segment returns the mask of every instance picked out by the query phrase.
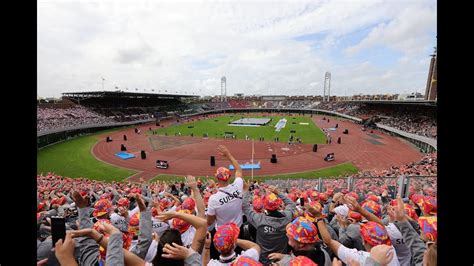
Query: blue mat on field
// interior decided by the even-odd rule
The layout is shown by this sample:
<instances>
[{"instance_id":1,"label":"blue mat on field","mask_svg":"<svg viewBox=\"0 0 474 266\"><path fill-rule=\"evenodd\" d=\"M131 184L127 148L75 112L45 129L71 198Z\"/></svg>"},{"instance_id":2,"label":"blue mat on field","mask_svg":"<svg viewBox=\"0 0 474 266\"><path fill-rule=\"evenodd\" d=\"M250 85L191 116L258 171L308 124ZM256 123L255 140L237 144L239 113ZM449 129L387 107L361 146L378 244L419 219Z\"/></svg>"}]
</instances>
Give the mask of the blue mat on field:
<instances>
[{"instance_id":1,"label":"blue mat on field","mask_svg":"<svg viewBox=\"0 0 474 266\"><path fill-rule=\"evenodd\" d=\"M242 169L243 170L260 169L261 169L261 166L258 164L241 164L240 166ZM230 165L229 168L229 170L234 170L234 166L232 165Z\"/></svg>"},{"instance_id":2,"label":"blue mat on field","mask_svg":"<svg viewBox=\"0 0 474 266\"><path fill-rule=\"evenodd\" d=\"M132 154L125 152L121 152L117 153L114 155L120 158L125 160L136 157L134 154Z\"/></svg>"}]
</instances>

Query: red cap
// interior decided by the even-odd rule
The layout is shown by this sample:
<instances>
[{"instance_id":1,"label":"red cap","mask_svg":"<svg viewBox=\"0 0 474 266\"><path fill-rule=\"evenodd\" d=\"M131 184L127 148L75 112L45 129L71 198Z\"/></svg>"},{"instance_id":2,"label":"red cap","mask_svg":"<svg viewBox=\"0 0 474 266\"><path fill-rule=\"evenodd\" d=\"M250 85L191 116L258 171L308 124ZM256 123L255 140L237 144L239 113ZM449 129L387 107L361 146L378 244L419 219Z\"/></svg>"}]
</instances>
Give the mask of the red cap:
<instances>
[{"instance_id":1,"label":"red cap","mask_svg":"<svg viewBox=\"0 0 474 266\"><path fill-rule=\"evenodd\" d=\"M305 256L297 256L292 260L290 261L289 266L318 266L318 264L317 264L307 257Z\"/></svg>"},{"instance_id":2,"label":"red cap","mask_svg":"<svg viewBox=\"0 0 474 266\"><path fill-rule=\"evenodd\" d=\"M360 213L350 210L349 210L348 214L348 218L354 219L355 221L360 222L362 219L362 217Z\"/></svg>"},{"instance_id":3,"label":"red cap","mask_svg":"<svg viewBox=\"0 0 474 266\"><path fill-rule=\"evenodd\" d=\"M375 202L379 202L379 198L375 195L372 194L368 195L367 194L366 200L370 200Z\"/></svg>"},{"instance_id":4,"label":"red cap","mask_svg":"<svg viewBox=\"0 0 474 266\"><path fill-rule=\"evenodd\" d=\"M128 209L129 205L129 201L128 198L122 198L118 200L117 205L121 207L127 207Z\"/></svg>"},{"instance_id":5,"label":"red cap","mask_svg":"<svg viewBox=\"0 0 474 266\"><path fill-rule=\"evenodd\" d=\"M391 245L391 242L386 229L385 228L385 227L375 222L369 221L369 222L361 224L360 227L360 232L362 237L365 242L372 246L375 246L383 244L387 245Z\"/></svg>"},{"instance_id":6,"label":"red cap","mask_svg":"<svg viewBox=\"0 0 474 266\"><path fill-rule=\"evenodd\" d=\"M255 195L253 197L252 206L253 204L253 209L257 212L261 212L264 207L263 205L263 201L261 196Z\"/></svg>"},{"instance_id":7,"label":"red cap","mask_svg":"<svg viewBox=\"0 0 474 266\"><path fill-rule=\"evenodd\" d=\"M215 177L219 180L224 181L228 181L230 179L231 175L231 174L230 170L224 167L220 167L216 170Z\"/></svg>"},{"instance_id":8,"label":"red cap","mask_svg":"<svg viewBox=\"0 0 474 266\"><path fill-rule=\"evenodd\" d=\"M192 198L186 198L183 202L181 206L182 209L188 210L192 212L195 210L196 204L194 199Z\"/></svg>"},{"instance_id":9,"label":"red cap","mask_svg":"<svg viewBox=\"0 0 474 266\"><path fill-rule=\"evenodd\" d=\"M350 196L358 201L359 199L359 197L357 193L353 192L346 193L348 194L346 195Z\"/></svg>"},{"instance_id":10,"label":"red cap","mask_svg":"<svg viewBox=\"0 0 474 266\"><path fill-rule=\"evenodd\" d=\"M323 203L327 202L327 201L329 197L327 194L328 193L320 193L319 196L319 200Z\"/></svg>"},{"instance_id":11,"label":"red cap","mask_svg":"<svg viewBox=\"0 0 474 266\"><path fill-rule=\"evenodd\" d=\"M181 219L175 218L173 218L172 221L172 228L176 229L182 234L188 230L191 225L187 222ZM191 214L191 211L183 209L178 211L179 212L189 214Z\"/></svg>"},{"instance_id":12,"label":"red cap","mask_svg":"<svg viewBox=\"0 0 474 266\"><path fill-rule=\"evenodd\" d=\"M298 217L286 226L286 231L288 236L292 238L296 241L302 243L309 244L316 243L318 239L317 231L318 232L316 226L312 222L307 219L303 217Z\"/></svg>"},{"instance_id":13,"label":"red cap","mask_svg":"<svg viewBox=\"0 0 474 266\"><path fill-rule=\"evenodd\" d=\"M296 194L292 193L290 193L286 196L288 196L288 198L294 202L296 202L297 198Z\"/></svg>"},{"instance_id":14,"label":"red cap","mask_svg":"<svg viewBox=\"0 0 474 266\"><path fill-rule=\"evenodd\" d=\"M332 189L328 189L326 192L326 193L328 196L332 196L334 192L334 190Z\"/></svg>"},{"instance_id":15,"label":"red cap","mask_svg":"<svg viewBox=\"0 0 474 266\"><path fill-rule=\"evenodd\" d=\"M94 210L93 214L95 217L99 217L107 214L111 212L113 207L111 202L107 199L101 199L97 201L94 206Z\"/></svg>"},{"instance_id":16,"label":"red cap","mask_svg":"<svg viewBox=\"0 0 474 266\"><path fill-rule=\"evenodd\" d=\"M38 211L41 211L45 208L46 204L43 200L42 203L41 201L38 205L38 209L37 207Z\"/></svg>"},{"instance_id":17,"label":"red cap","mask_svg":"<svg viewBox=\"0 0 474 266\"><path fill-rule=\"evenodd\" d=\"M231 266L262 266L264 265L257 261L249 257L243 256L239 256L236 261L231 264Z\"/></svg>"},{"instance_id":18,"label":"red cap","mask_svg":"<svg viewBox=\"0 0 474 266\"><path fill-rule=\"evenodd\" d=\"M373 201L369 200L367 201L366 201L360 206L363 208L380 218L382 214L381 212L382 212L380 204L377 203Z\"/></svg>"},{"instance_id":19,"label":"red cap","mask_svg":"<svg viewBox=\"0 0 474 266\"><path fill-rule=\"evenodd\" d=\"M422 232L427 240L432 241L436 241L437 239L437 218L436 216L432 216L426 217L428 216L423 216L419 218L418 222L420 226Z\"/></svg>"},{"instance_id":20,"label":"red cap","mask_svg":"<svg viewBox=\"0 0 474 266\"><path fill-rule=\"evenodd\" d=\"M282 200L276 195L275 194L270 192L271 193L267 193L263 200L263 205L265 209L270 211L277 210L280 206L282 204Z\"/></svg>"},{"instance_id":21,"label":"red cap","mask_svg":"<svg viewBox=\"0 0 474 266\"><path fill-rule=\"evenodd\" d=\"M227 223L218 227L214 236L213 241L214 245L218 251L222 254L223 253L225 254L231 252L234 247L237 241L240 232L240 228L234 223Z\"/></svg>"},{"instance_id":22,"label":"red cap","mask_svg":"<svg viewBox=\"0 0 474 266\"><path fill-rule=\"evenodd\" d=\"M152 216L154 217L158 215L158 209L156 207L152 207L151 212L152 212Z\"/></svg>"},{"instance_id":23,"label":"red cap","mask_svg":"<svg viewBox=\"0 0 474 266\"><path fill-rule=\"evenodd\" d=\"M307 192L308 198L309 198L313 201L318 200L319 198L319 192L314 190L311 190Z\"/></svg>"},{"instance_id":24,"label":"red cap","mask_svg":"<svg viewBox=\"0 0 474 266\"><path fill-rule=\"evenodd\" d=\"M129 223L128 232L134 235L138 234L139 230L140 214L140 212L138 212L136 213L130 217Z\"/></svg>"}]
</instances>

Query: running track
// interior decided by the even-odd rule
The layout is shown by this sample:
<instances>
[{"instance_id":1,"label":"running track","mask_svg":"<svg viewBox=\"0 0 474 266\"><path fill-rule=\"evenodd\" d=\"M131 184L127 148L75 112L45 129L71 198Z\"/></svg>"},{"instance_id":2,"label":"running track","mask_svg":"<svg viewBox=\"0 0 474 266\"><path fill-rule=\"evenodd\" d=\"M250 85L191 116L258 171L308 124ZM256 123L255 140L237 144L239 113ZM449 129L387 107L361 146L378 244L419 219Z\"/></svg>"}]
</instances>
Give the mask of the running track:
<instances>
[{"instance_id":1,"label":"running track","mask_svg":"<svg viewBox=\"0 0 474 266\"><path fill-rule=\"evenodd\" d=\"M412 145L398 138L387 135L374 129L374 134L381 138L373 138L368 131L364 132L360 130L360 125L331 117L329 122L322 120L323 116L313 116L313 120L319 128L331 128L338 124L338 131L330 131L332 138L332 144L319 144L317 153L312 152L312 144L297 144L291 145L269 141L254 143L255 151L254 162L261 162L261 170L254 170L254 175L269 175L300 172L319 169L336 165L347 162L351 162L362 170L381 170L394 165L399 165L419 160L423 155ZM153 150L148 137L144 134L149 128L156 129L156 125L152 123L140 126L142 134L135 134L133 129L126 129L113 133L100 136L101 140L96 143L92 149L92 154L98 159L109 164L138 171L136 175L129 177L129 181L137 181L141 177L148 180L160 174L190 175L213 175L218 166L228 166L229 162L215 151L219 144L225 144L240 163L251 162L251 141L242 140L204 139L200 137L161 137L176 141L186 139L193 143L154 151ZM123 160L113 155L121 150L119 149L122 142L127 148L127 152L133 153L138 157L128 160ZM157 159L167 160L170 165L169 169L155 169L155 163ZM324 155L334 151L336 160L330 162L323 161ZM270 163L271 154L276 154L278 159L277 165ZM216 156L216 167L210 167L210 156ZM147 157L144 161L140 157L140 150L145 150ZM384 145L376 145L368 141L368 139L375 140ZM112 137L113 141L108 143L104 142L106 136ZM341 134L346 127L349 131L349 135ZM342 143L337 145L337 137L341 137ZM244 170L244 175L250 175L250 170ZM127 135L128 141L123 141L123 134ZM167 126L170 122L161 124Z\"/></svg>"}]
</instances>

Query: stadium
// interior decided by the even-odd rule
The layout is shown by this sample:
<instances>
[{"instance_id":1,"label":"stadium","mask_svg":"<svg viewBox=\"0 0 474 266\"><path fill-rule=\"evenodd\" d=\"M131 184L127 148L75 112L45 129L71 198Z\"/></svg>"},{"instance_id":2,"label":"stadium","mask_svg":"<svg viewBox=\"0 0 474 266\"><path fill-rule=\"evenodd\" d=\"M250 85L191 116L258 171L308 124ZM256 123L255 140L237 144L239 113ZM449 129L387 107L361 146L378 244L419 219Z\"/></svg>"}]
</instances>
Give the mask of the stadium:
<instances>
[{"instance_id":1,"label":"stadium","mask_svg":"<svg viewBox=\"0 0 474 266\"><path fill-rule=\"evenodd\" d=\"M336 85L331 89L331 82L342 84L341 77L332 79L330 71L324 73L324 85L318 83L312 94L293 96L290 88L283 93L237 93L227 96L227 87L238 74L234 72L212 80L212 96L190 89L190 93L159 90L104 88L105 78L101 78L102 89L91 88L62 90L60 98L37 98L37 265L430 265L437 264L437 51L427 66L428 77L424 93L413 93L333 95L344 86ZM134 52L122 52L117 60L120 64L133 65ZM211 67L200 61L185 71L198 73ZM273 53L251 53L253 63ZM294 38L299 41L314 38L306 36Z\"/></svg>"}]
</instances>

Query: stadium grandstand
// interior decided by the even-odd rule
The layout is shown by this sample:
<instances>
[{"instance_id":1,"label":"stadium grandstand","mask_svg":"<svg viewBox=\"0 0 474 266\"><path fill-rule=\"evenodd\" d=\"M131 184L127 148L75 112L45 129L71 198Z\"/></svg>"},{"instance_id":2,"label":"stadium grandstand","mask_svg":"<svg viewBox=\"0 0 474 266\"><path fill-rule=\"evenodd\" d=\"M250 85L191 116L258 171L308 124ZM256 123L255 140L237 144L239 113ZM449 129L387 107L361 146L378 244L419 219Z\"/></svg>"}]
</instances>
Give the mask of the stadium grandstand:
<instances>
[{"instance_id":1,"label":"stadium grandstand","mask_svg":"<svg viewBox=\"0 0 474 266\"><path fill-rule=\"evenodd\" d=\"M132 120L137 118L150 117L156 112L171 111L183 112L188 108L181 100L185 98L192 98L196 96L184 95L164 94L146 93L101 91L99 92L75 92L63 93L63 97L77 104L88 108L107 117L111 117L119 121L123 121Z\"/></svg>"}]
</instances>

